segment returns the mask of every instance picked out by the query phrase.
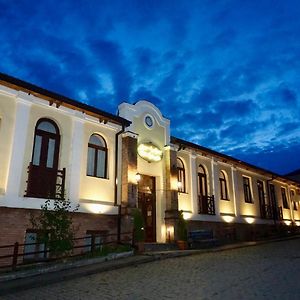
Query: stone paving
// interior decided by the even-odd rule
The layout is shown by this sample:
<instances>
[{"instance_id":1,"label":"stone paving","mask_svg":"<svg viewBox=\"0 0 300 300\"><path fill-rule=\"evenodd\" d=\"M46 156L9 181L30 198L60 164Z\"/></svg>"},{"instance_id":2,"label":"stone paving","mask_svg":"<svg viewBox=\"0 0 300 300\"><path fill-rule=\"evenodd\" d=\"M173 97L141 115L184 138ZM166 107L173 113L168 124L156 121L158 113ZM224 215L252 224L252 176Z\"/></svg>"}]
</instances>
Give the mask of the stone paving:
<instances>
[{"instance_id":1,"label":"stone paving","mask_svg":"<svg viewBox=\"0 0 300 300\"><path fill-rule=\"evenodd\" d=\"M21 292L21 291L1 297L1 300L30 299L75 299L189 299L289 299L300 299L300 239L291 240L250 247L178 258L168 259L106 272L79 278Z\"/></svg>"}]
</instances>

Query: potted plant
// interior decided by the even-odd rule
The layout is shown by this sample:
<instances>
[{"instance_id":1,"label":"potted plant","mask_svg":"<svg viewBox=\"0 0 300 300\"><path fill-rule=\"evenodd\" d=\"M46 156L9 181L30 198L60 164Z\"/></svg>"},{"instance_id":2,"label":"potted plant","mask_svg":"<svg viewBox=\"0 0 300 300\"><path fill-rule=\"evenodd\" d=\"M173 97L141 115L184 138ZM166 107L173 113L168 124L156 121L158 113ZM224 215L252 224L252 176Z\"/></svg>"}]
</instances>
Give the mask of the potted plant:
<instances>
[{"instance_id":1,"label":"potted plant","mask_svg":"<svg viewBox=\"0 0 300 300\"><path fill-rule=\"evenodd\" d=\"M177 228L178 238L177 243L179 250L185 250L188 248L187 239L187 223L183 216L183 211L180 211L178 220L177 224Z\"/></svg>"},{"instance_id":2,"label":"potted plant","mask_svg":"<svg viewBox=\"0 0 300 300\"><path fill-rule=\"evenodd\" d=\"M133 243L136 248L138 253L140 253L144 252L144 244L145 236L144 227L144 223L143 216L140 210L141 209L136 208L132 211L133 221Z\"/></svg>"}]
</instances>

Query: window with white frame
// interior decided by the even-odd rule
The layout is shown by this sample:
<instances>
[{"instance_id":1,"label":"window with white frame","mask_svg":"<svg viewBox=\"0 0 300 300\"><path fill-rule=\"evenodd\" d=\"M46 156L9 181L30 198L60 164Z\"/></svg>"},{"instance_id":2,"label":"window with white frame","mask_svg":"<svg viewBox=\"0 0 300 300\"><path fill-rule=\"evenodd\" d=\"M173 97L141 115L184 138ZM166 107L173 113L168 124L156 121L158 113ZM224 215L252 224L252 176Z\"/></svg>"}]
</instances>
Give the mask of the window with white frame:
<instances>
[{"instance_id":1,"label":"window with white frame","mask_svg":"<svg viewBox=\"0 0 300 300\"><path fill-rule=\"evenodd\" d=\"M186 193L186 185L185 174L185 170L183 161L179 158L177 158L177 172L178 188L178 192Z\"/></svg>"},{"instance_id":2,"label":"window with white frame","mask_svg":"<svg viewBox=\"0 0 300 300\"><path fill-rule=\"evenodd\" d=\"M251 189L250 183L250 179L249 177L243 176L243 183L244 195L244 199L246 203L253 203Z\"/></svg>"},{"instance_id":3,"label":"window with white frame","mask_svg":"<svg viewBox=\"0 0 300 300\"><path fill-rule=\"evenodd\" d=\"M220 196L221 200L229 200L228 195L227 181L225 172L224 171L220 171L219 177L220 187Z\"/></svg>"},{"instance_id":4,"label":"window with white frame","mask_svg":"<svg viewBox=\"0 0 300 300\"><path fill-rule=\"evenodd\" d=\"M90 176L101 178L107 178L107 151L108 151L106 143L103 137L98 134L92 134L89 140L88 147L87 172L87 175Z\"/></svg>"}]
</instances>

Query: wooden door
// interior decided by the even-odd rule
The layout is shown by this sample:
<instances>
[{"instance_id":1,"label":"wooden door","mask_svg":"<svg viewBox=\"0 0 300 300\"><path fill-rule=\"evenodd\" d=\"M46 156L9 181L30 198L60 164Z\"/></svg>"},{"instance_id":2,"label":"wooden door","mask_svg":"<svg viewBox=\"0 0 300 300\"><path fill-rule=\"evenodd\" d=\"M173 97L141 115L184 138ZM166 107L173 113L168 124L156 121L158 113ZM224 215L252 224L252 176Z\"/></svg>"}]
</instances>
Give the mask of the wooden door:
<instances>
[{"instance_id":1,"label":"wooden door","mask_svg":"<svg viewBox=\"0 0 300 300\"><path fill-rule=\"evenodd\" d=\"M146 242L156 242L156 207L155 184L155 177L145 175L141 175L141 179L138 186L138 206L141 210L144 219L145 239Z\"/></svg>"},{"instance_id":2,"label":"wooden door","mask_svg":"<svg viewBox=\"0 0 300 300\"><path fill-rule=\"evenodd\" d=\"M42 119L38 121L35 131L35 136L33 148L32 161L30 165L29 172L27 192L27 196L46 198L55 198L56 194L56 185L58 166L60 139L59 131L57 125L53 121L46 119Z\"/></svg>"}]
</instances>

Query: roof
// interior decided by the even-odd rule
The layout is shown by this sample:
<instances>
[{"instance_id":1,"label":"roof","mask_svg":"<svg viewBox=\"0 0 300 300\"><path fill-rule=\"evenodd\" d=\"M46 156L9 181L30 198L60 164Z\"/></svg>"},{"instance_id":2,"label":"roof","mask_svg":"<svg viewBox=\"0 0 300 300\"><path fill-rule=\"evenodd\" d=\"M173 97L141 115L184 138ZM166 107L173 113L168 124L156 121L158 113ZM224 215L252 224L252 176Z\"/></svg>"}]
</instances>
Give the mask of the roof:
<instances>
[{"instance_id":1,"label":"roof","mask_svg":"<svg viewBox=\"0 0 300 300\"><path fill-rule=\"evenodd\" d=\"M225 162L230 161L238 165L242 166L248 170L250 169L260 173L263 175L267 175L269 176L273 179L278 178L282 179L282 180L291 182L299 186L299 182L294 180L290 178L285 175L280 175L271 171L256 166L248 163L244 161L240 160L228 155L220 153L211 149L180 139L173 136L171 136L171 142L174 144L178 144L183 147L189 147L189 148L198 150L205 154L210 154L217 157L221 159Z\"/></svg>"},{"instance_id":2,"label":"roof","mask_svg":"<svg viewBox=\"0 0 300 300\"><path fill-rule=\"evenodd\" d=\"M6 74L0 72L0 83L5 86L28 93L43 99L49 101L49 106L54 104L58 107L61 105L80 111L92 116L99 118L99 121L107 122L109 121L116 124L122 125L126 127L130 125L131 122L123 118L109 113L89 105L80 102L59 94L37 86L33 84L29 83Z\"/></svg>"}]
</instances>

